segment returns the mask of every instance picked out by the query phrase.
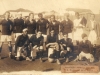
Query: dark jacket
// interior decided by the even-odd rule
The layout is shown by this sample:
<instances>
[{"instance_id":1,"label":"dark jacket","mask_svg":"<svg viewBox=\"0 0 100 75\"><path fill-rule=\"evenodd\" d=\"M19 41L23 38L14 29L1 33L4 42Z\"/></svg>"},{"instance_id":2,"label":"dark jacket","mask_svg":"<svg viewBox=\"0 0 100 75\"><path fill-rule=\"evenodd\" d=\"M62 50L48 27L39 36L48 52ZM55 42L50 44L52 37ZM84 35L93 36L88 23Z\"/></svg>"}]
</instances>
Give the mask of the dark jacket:
<instances>
[{"instance_id":1,"label":"dark jacket","mask_svg":"<svg viewBox=\"0 0 100 75\"><path fill-rule=\"evenodd\" d=\"M90 41L88 40L85 42L81 41L79 44L79 50L84 52L85 53L91 53L92 49L92 46Z\"/></svg>"},{"instance_id":2,"label":"dark jacket","mask_svg":"<svg viewBox=\"0 0 100 75\"><path fill-rule=\"evenodd\" d=\"M24 25L24 20L22 19L17 19L19 18L15 19L14 20L14 32L17 33L22 33L22 29L23 30L25 26Z\"/></svg>"},{"instance_id":3,"label":"dark jacket","mask_svg":"<svg viewBox=\"0 0 100 75\"><path fill-rule=\"evenodd\" d=\"M28 34L27 36L23 36L23 34L19 36L18 36L16 41L15 44L15 50L17 50L17 47L24 47L28 46L29 42Z\"/></svg>"},{"instance_id":4,"label":"dark jacket","mask_svg":"<svg viewBox=\"0 0 100 75\"><path fill-rule=\"evenodd\" d=\"M53 36L49 35L47 37L47 44L50 43L58 42L58 36L56 35Z\"/></svg>"},{"instance_id":5,"label":"dark jacket","mask_svg":"<svg viewBox=\"0 0 100 75\"><path fill-rule=\"evenodd\" d=\"M55 34L59 34L60 28L59 30L60 26L60 22L59 22L55 20L54 23L55 23L54 25L51 21L49 24L49 27L50 31L53 30L55 31Z\"/></svg>"},{"instance_id":6,"label":"dark jacket","mask_svg":"<svg viewBox=\"0 0 100 75\"><path fill-rule=\"evenodd\" d=\"M40 30L43 34L47 34L48 25L46 25L50 22L49 21L43 18L41 19L43 20L38 20L37 23L37 31Z\"/></svg>"},{"instance_id":7,"label":"dark jacket","mask_svg":"<svg viewBox=\"0 0 100 75\"><path fill-rule=\"evenodd\" d=\"M43 36L42 36L38 38L37 39L36 35L33 35L30 39L30 43L32 43L32 46L38 45L36 46L42 46L43 44L43 40L44 40Z\"/></svg>"},{"instance_id":8,"label":"dark jacket","mask_svg":"<svg viewBox=\"0 0 100 75\"><path fill-rule=\"evenodd\" d=\"M87 19L84 17L82 17L82 19L80 23L85 26L86 26L87 22Z\"/></svg>"},{"instance_id":9,"label":"dark jacket","mask_svg":"<svg viewBox=\"0 0 100 75\"><path fill-rule=\"evenodd\" d=\"M35 34L36 32L36 21L35 20L31 20L34 22L32 24L28 19L25 23L25 27L28 28L28 34Z\"/></svg>"},{"instance_id":10,"label":"dark jacket","mask_svg":"<svg viewBox=\"0 0 100 75\"><path fill-rule=\"evenodd\" d=\"M64 39L59 40L59 44L61 44L66 51L67 46L68 48L69 46L72 50L73 44L72 43L72 39L68 38L67 38L66 42ZM66 44L66 46L63 46L63 44Z\"/></svg>"},{"instance_id":11,"label":"dark jacket","mask_svg":"<svg viewBox=\"0 0 100 75\"><path fill-rule=\"evenodd\" d=\"M12 21L8 19L8 21L5 19L4 18L1 22L2 28L2 35L11 35L11 33L13 30L13 22Z\"/></svg>"},{"instance_id":12,"label":"dark jacket","mask_svg":"<svg viewBox=\"0 0 100 75\"><path fill-rule=\"evenodd\" d=\"M71 33L72 32L73 24L73 23L69 18L68 21L64 20L62 21L60 26L61 30L61 32L66 33Z\"/></svg>"}]
</instances>

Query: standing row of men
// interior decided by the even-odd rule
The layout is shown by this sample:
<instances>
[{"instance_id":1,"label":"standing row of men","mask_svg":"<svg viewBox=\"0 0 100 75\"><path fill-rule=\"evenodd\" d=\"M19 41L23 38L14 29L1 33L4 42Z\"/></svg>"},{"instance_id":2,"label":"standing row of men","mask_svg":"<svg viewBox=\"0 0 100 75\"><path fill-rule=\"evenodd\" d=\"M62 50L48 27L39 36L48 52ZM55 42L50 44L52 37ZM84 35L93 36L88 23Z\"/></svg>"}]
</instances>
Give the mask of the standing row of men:
<instances>
[{"instance_id":1,"label":"standing row of men","mask_svg":"<svg viewBox=\"0 0 100 75\"><path fill-rule=\"evenodd\" d=\"M56 20L54 15L51 15L50 20L50 21L47 20L42 17L44 16L40 13L38 14L39 20L36 22L34 19L34 14L32 13L29 14L29 18L28 20L24 22L25 21L21 18L22 16L22 14L18 14L18 17L12 22L9 18L10 14L11 13L7 12L5 14L5 19L1 21L2 29L1 41L0 46L0 53L2 49L2 45L5 40L9 41L8 42L9 50L9 57L11 57L12 53L12 47L11 43L12 39L11 36L12 32L15 33L15 45L14 50L15 48L15 53L17 53L16 57L19 61L20 54L21 56L21 52L24 57L23 53L25 49L27 53L27 57L31 56L31 60L33 60L33 53L38 52L39 57L40 55L40 60L42 61L43 50L46 48L49 49L48 57L50 62L52 62L55 60L53 59L56 54L57 62L59 65L60 63L59 59L61 50L59 49L66 50L68 51L62 51L65 53L65 57L69 57L70 52L73 48L72 40L76 40L80 41L85 38L80 39L82 34L82 37L88 37L90 32L93 31L95 35L96 32L96 38L100 37L99 36L99 32L98 25L95 25L94 18L95 17L93 13L90 17L94 19L91 19L91 24L88 25L88 23L86 26L82 24L82 19L80 19L79 14L80 13L76 13L76 18L73 23L69 18L69 15L67 14L64 15L65 19L61 23ZM90 45L90 43L86 42L87 39L85 39L85 41L79 46L87 50ZM89 51L89 60L90 58L93 63L93 56L92 56ZM83 52L79 56L80 58L83 54L83 57L85 52ZM68 38L68 34L69 36L71 39ZM65 60L68 61L68 58ZM92 42L94 39L93 37ZM23 35L22 33L23 31ZM55 51L56 49L56 53ZM86 34L83 34L84 33ZM85 45L87 46L84 46Z\"/></svg>"}]
</instances>

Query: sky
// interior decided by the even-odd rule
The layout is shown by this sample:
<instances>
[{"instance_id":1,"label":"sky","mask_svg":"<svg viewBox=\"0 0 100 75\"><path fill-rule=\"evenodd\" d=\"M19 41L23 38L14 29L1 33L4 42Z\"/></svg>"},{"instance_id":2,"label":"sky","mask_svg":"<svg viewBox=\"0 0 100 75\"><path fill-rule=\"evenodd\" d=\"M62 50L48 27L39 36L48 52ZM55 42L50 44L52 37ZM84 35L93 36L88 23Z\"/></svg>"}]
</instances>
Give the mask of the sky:
<instances>
[{"instance_id":1,"label":"sky","mask_svg":"<svg viewBox=\"0 0 100 75\"><path fill-rule=\"evenodd\" d=\"M49 11L54 10L58 12L61 12L67 8L76 8L89 9L95 13L97 13L95 14L99 13L100 9L100 0L0 0L0 15L4 13L5 11L10 10L15 10L19 8L29 9L30 10L34 12L36 12Z\"/></svg>"}]
</instances>

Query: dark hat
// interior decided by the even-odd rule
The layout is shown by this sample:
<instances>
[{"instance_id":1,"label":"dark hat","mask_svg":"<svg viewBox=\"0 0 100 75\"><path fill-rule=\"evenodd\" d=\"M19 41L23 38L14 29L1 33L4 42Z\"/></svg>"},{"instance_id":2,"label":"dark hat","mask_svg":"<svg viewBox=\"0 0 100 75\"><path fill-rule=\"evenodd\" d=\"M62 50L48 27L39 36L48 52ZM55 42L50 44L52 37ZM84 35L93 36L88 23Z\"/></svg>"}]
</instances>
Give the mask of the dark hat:
<instances>
[{"instance_id":1,"label":"dark hat","mask_svg":"<svg viewBox=\"0 0 100 75\"><path fill-rule=\"evenodd\" d=\"M83 33L82 35L82 39L85 37L87 37L87 34Z\"/></svg>"}]
</instances>

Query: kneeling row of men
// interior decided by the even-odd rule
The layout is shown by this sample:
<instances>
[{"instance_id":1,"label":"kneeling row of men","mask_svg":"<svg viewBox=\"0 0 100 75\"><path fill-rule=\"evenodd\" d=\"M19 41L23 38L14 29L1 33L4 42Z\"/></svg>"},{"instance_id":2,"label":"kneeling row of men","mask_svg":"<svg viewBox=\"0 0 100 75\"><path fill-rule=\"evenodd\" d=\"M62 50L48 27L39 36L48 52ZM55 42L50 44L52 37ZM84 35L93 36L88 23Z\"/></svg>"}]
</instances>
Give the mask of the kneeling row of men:
<instances>
[{"instance_id":1,"label":"kneeling row of men","mask_svg":"<svg viewBox=\"0 0 100 75\"><path fill-rule=\"evenodd\" d=\"M84 39L80 42L78 43L80 44L76 44L76 42L72 42L72 39L68 38L68 34L63 34L63 39L59 40L58 41L58 36L56 35L54 30L51 30L50 33L51 34L47 36L47 43L46 41L45 46L48 51L48 58L49 62L54 62L55 60L55 56L57 60L56 60L59 65L60 63L59 59L61 55L62 56L66 59L66 63L67 62L69 61L69 57L71 53L72 53L76 50L78 50L77 56L75 60L75 61L80 60L82 60L84 56L85 57L91 62L95 61L94 60L94 56L92 54L91 49L92 51L92 46L90 41L88 41L87 36L87 35L83 33L82 35L82 39ZM41 62L43 62L42 57L43 57L44 45L43 47L44 43L44 37L42 35L41 31L38 31L36 35L33 35L29 38L27 34L27 29L23 29L23 31L22 35L18 36L18 37L15 43L15 51L14 51L16 55L15 58L16 56L16 60L19 60L21 56L25 57L27 59L25 60L30 60L30 61L34 60L37 55L38 57L39 57ZM26 51L26 55L22 53L24 52ZM37 54L38 52L38 55Z\"/></svg>"}]
</instances>

